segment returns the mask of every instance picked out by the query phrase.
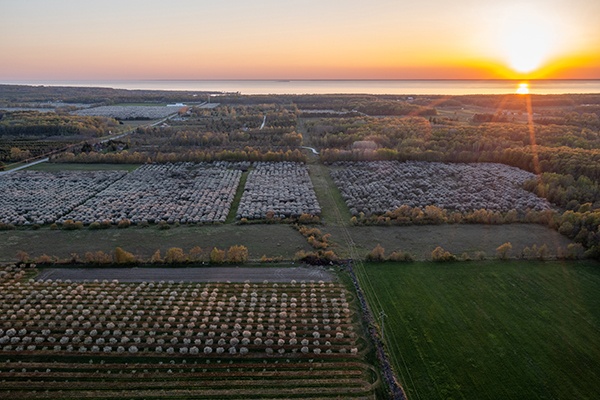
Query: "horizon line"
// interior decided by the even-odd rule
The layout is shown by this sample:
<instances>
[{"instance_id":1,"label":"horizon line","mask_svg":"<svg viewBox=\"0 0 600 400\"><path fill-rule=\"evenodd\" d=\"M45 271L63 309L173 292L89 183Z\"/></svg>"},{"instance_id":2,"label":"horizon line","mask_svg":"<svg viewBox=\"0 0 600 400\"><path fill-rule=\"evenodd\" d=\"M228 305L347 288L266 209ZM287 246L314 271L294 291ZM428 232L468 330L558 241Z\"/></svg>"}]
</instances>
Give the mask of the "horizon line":
<instances>
[{"instance_id":1,"label":"horizon line","mask_svg":"<svg viewBox=\"0 0 600 400\"><path fill-rule=\"evenodd\" d=\"M0 82L30 82L105 82L118 81L159 82L157 81L170 82L201 81L229 81L234 82L238 81L257 82L317 82L321 81L326 82L350 82L354 81L359 82L367 82L404 81L474 81L526 81L530 82L541 81L595 81L600 80L600 77L596 78L363 78L270 78L92 78L70 79L36 78L14 79L8 79L0 78Z\"/></svg>"}]
</instances>

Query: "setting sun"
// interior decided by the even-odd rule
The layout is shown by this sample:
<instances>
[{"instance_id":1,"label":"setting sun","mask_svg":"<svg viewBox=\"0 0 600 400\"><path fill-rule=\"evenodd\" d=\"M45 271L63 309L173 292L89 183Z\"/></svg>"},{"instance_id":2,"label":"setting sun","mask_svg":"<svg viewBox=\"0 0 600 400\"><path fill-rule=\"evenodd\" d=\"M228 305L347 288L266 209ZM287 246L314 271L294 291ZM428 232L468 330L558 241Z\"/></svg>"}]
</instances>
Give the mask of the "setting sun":
<instances>
[{"instance_id":1,"label":"setting sun","mask_svg":"<svg viewBox=\"0 0 600 400\"><path fill-rule=\"evenodd\" d=\"M535 2L503 2L486 8L486 12L480 15L486 26L475 40L480 54L486 54L498 67L497 71L504 77L512 79L545 79L558 76L567 77L560 72L575 68L581 68L582 64L593 65L592 58L586 55L593 48L592 44L594 36L589 34L589 28L585 27L583 18L579 17L580 23L575 22L577 17L573 9L562 9Z\"/></svg>"},{"instance_id":2,"label":"setting sun","mask_svg":"<svg viewBox=\"0 0 600 400\"><path fill-rule=\"evenodd\" d=\"M525 21L509 33L507 38L509 47L508 54L510 66L518 72L525 73L531 72L540 67L547 58L552 48L553 38L553 34L548 27L541 24L532 24L527 21Z\"/></svg>"},{"instance_id":3,"label":"setting sun","mask_svg":"<svg viewBox=\"0 0 600 400\"><path fill-rule=\"evenodd\" d=\"M539 13L528 10L523 10L516 14L510 15L503 21L505 25L502 30L502 41L507 62L512 69L519 73L530 73L540 68L552 56L552 52L556 50L556 46L558 38L558 32L555 25L549 17L540 15Z\"/></svg>"}]
</instances>

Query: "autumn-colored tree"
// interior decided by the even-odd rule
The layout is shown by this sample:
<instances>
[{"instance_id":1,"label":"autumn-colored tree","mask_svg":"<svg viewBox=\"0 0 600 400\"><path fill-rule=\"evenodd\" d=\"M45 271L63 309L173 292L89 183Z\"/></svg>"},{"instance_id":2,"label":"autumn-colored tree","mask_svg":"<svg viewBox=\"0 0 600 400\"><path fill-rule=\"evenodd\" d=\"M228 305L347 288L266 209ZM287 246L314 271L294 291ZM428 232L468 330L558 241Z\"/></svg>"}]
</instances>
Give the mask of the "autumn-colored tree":
<instances>
[{"instance_id":1,"label":"autumn-colored tree","mask_svg":"<svg viewBox=\"0 0 600 400\"><path fill-rule=\"evenodd\" d=\"M24 263L28 262L30 258L28 253L24 251L20 250L18 250L16 254L17 259L20 263Z\"/></svg>"},{"instance_id":2,"label":"autumn-colored tree","mask_svg":"<svg viewBox=\"0 0 600 400\"><path fill-rule=\"evenodd\" d=\"M89 252L89 251L84 254L84 262L87 264L91 264L95 263L95 258L93 252Z\"/></svg>"},{"instance_id":3,"label":"autumn-colored tree","mask_svg":"<svg viewBox=\"0 0 600 400\"><path fill-rule=\"evenodd\" d=\"M570 259L580 259L584 257L585 251L584 247L579 243L571 243L567 245L567 250L566 257Z\"/></svg>"},{"instance_id":4,"label":"autumn-colored tree","mask_svg":"<svg viewBox=\"0 0 600 400\"><path fill-rule=\"evenodd\" d=\"M76 230L81 229L84 227L83 222L79 221L74 221L70 219L63 222L65 223L62 224L62 228L66 230Z\"/></svg>"},{"instance_id":5,"label":"autumn-colored tree","mask_svg":"<svg viewBox=\"0 0 600 400\"><path fill-rule=\"evenodd\" d=\"M120 247L115 248L114 257L114 262L118 264L131 264L136 262L136 260L135 256L131 253L126 251Z\"/></svg>"},{"instance_id":6,"label":"autumn-colored tree","mask_svg":"<svg viewBox=\"0 0 600 400\"><path fill-rule=\"evenodd\" d=\"M186 261L186 257L184 251L180 248L172 247L167 250L164 261L167 263L179 263L184 262Z\"/></svg>"},{"instance_id":7,"label":"autumn-colored tree","mask_svg":"<svg viewBox=\"0 0 600 400\"><path fill-rule=\"evenodd\" d=\"M82 260L86 263L93 264L108 264L112 262L112 257L108 254L107 254L102 251L97 251L95 252L86 252L84 255L84 260Z\"/></svg>"},{"instance_id":8,"label":"autumn-colored tree","mask_svg":"<svg viewBox=\"0 0 600 400\"><path fill-rule=\"evenodd\" d=\"M387 260L391 261L400 262L410 262L414 261L414 258L410 253L401 251L393 251L387 258Z\"/></svg>"},{"instance_id":9,"label":"autumn-colored tree","mask_svg":"<svg viewBox=\"0 0 600 400\"><path fill-rule=\"evenodd\" d=\"M225 251L215 247L211 250L210 255L210 262L216 264L220 264L224 262L225 262Z\"/></svg>"},{"instance_id":10,"label":"autumn-colored tree","mask_svg":"<svg viewBox=\"0 0 600 400\"><path fill-rule=\"evenodd\" d=\"M538 249L537 258L540 260L544 260L548 258L549 254L549 250L548 246L544 243Z\"/></svg>"},{"instance_id":11,"label":"autumn-colored tree","mask_svg":"<svg viewBox=\"0 0 600 400\"><path fill-rule=\"evenodd\" d=\"M504 260L508 259L512 250L512 245L509 241L505 243L496 248L496 252L497 258Z\"/></svg>"},{"instance_id":12,"label":"autumn-colored tree","mask_svg":"<svg viewBox=\"0 0 600 400\"><path fill-rule=\"evenodd\" d=\"M378 244L371 250L372 251L367 254L366 259L368 261L378 262L382 262L385 261L385 249L379 244Z\"/></svg>"},{"instance_id":13,"label":"autumn-colored tree","mask_svg":"<svg viewBox=\"0 0 600 400\"><path fill-rule=\"evenodd\" d=\"M127 228L131 225L131 221L129 220L130 219L124 218L120 220L117 225L117 228L122 229Z\"/></svg>"},{"instance_id":14,"label":"autumn-colored tree","mask_svg":"<svg viewBox=\"0 0 600 400\"><path fill-rule=\"evenodd\" d=\"M53 258L45 254L42 254L36 258L36 263L41 264L50 264L54 262Z\"/></svg>"},{"instance_id":15,"label":"autumn-colored tree","mask_svg":"<svg viewBox=\"0 0 600 400\"><path fill-rule=\"evenodd\" d=\"M440 246L438 246L432 251L431 256L433 261L440 262L454 261L456 258L453 254L445 250Z\"/></svg>"},{"instance_id":16,"label":"autumn-colored tree","mask_svg":"<svg viewBox=\"0 0 600 400\"><path fill-rule=\"evenodd\" d=\"M20 150L22 149L16 147L12 147L10 150L10 159L13 161L20 161L28 158L32 156L29 150Z\"/></svg>"},{"instance_id":17,"label":"autumn-colored tree","mask_svg":"<svg viewBox=\"0 0 600 400\"><path fill-rule=\"evenodd\" d=\"M248 259L248 250L245 246L239 245L234 245L229 248L227 252L227 261L230 263L245 263Z\"/></svg>"},{"instance_id":18,"label":"autumn-colored tree","mask_svg":"<svg viewBox=\"0 0 600 400\"><path fill-rule=\"evenodd\" d=\"M150 259L150 262L154 264L155 263L161 263L163 262L163 258L162 260L160 249L157 249Z\"/></svg>"},{"instance_id":19,"label":"autumn-colored tree","mask_svg":"<svg viewBox=\"0 0 600 400\"><path fill-rule=\"evenodd\" d=\"M200 246L196 246L189 250L189 257L190 261L200 261L203 255L203 251L201 247Z\"/></svg>"}]
</instances>

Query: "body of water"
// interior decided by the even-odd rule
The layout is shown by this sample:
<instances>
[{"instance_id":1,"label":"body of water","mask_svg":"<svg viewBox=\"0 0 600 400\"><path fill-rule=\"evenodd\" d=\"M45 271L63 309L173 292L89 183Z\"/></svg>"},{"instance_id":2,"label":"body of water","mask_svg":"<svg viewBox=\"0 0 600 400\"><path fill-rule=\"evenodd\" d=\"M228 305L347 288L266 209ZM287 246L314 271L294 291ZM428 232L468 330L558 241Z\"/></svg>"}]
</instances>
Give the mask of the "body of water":
<instances>
[{"instance_id":1,"label":"body of water","mask_svg":"<svg viewBox=\"0 0 600 400\"><path fill-rule=\"evenodd\" d=\"M119 89L166 90L206 91L215 92L237 92L248 95L255 94L371 94L416 95L508 94L515 93L521 84L528 82L530 94L600 93L600 80L536 80L532 81L500 80L115 80L107 81L97 80L95 81L25 81L1 82L7 84L62 86L104 87Z\"/></svg>"}]
</instances>

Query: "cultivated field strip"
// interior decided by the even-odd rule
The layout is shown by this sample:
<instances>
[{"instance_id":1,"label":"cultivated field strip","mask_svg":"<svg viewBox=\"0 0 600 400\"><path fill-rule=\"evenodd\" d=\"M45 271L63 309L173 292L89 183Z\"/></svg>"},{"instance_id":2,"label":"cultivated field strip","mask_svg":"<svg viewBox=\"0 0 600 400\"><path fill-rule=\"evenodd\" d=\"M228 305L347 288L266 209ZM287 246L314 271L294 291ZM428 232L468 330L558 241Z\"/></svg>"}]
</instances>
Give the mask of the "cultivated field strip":
<instances>
[{"instance_id":1,"label":"cultivated field strip","mask_svg":"<svg viewBox=\"0 0 600 400\"><path fill-rule=\"evenodd\" d=\"M135 224L143 222L156 223L161 221L187 223L200 223L225 222L241 177L242 171L230 163L211 163L146 164L134 171L118 182L104 190L60 219L59 223L68 220L81 221L85 224L107 220L116 223L123 219L128 219Z\"/></svg>"},{"instance_id":2,"label":"cultivated field strip","mask_svg":"<svg viewBox=\"0 0 600 400\"><path fill-rule=\"evenodd\" d=\"M358 317L352 295L339 283L320 282L256 283L199 283L149 282L125 284L116 281L86 282L24 280L25 270L9 266L0 275L0 392L15 398L103 398L122 393L128 398L168 397L219 398L285 398L303 394L310 398L371 398L376 378L372 367L362 361L364 340L357 335Z\"/></svg>"},{"instance_id":3,"label":"cultivated field strip","mask_svg":"<svg viewBox=\"0 0 600 400\"><path fill-rule=\"evenodd\" d=\"M267 217L267 213L272 212L274 218L298 217L303 214L320 215L321 211L306 165L300 163L284 162L273 163L269 162L255 163L255 168L250 171L237 213L237 218L256 219L263 219Z\"/></svg>"},{"instance_id":4,"label":"cultivated field strip","mask_svg":"<svg viewBox=\"0 0 600 400\"><path fill-rule=\"evenodd\" d=\"M433 162L410 162L382 161L378 162L342 162L331 165L330 172L353 216L362 213L366 215L379 214L394 210L404 205L421 208L431 205L444 209L453 210L462 212L482 209L505 212L514 209L521 212L529 210L542 210L550 208L549 202L519 187L526 181L535 178L534 174L507 165L487 163L460 164Z\"/></svg>"},{"instance_id":5,"label":"cultivated field strip","mask_svg":"<svg viewBox=\"0 0 600 400\"><path fill-rule=\"evenodd\" d=\"M126 175L125 171L66 171L53 173L36 171L21 171L0 177L0 223L17 225L46 224L52 223L112 184Z\"/></svg>"}]
</instances>

